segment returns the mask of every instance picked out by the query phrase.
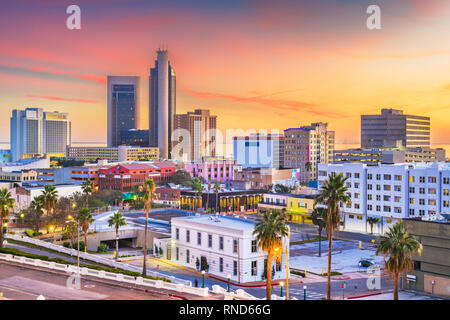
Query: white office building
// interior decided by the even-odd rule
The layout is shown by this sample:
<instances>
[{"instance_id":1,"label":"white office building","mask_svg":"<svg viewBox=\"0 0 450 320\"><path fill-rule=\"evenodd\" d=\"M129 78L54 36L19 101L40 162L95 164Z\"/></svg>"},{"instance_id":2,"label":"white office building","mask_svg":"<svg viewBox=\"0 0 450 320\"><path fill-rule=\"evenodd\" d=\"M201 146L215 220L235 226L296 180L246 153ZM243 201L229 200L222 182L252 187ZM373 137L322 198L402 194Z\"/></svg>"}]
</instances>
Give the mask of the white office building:
<instances>
[{"instance_id":1,"label":"white office building","mask_svg":"<svg viewBox=\"0 0 450 320\"><path fill-rule=\"evenodd\" d=\"M13 110L10 124L11 158L13 162L26 158L33 157L37 155L48 154L52 156L64 156L66 151L66 146L70 146L71 142L71 124L68 113L50 112L45 112L40 108L27 108L24 110Z\"/></svg>"},{"instance_id":2,"label":"white office building","mask_svg":"<svg viewBox=\"0 0 450 320\"><path fill-rule=\"evenodd\" d=\"M334 164L319 164L318 170L319 188L328 179L328 175L342 173L344 177L348 177L346 184L351 201L351 205L342 205L341 210L341 219L344 229L365 232L371 232L371 225L365 222L368 216L380 219L373 227L373 233L384 233L391 225L404 218L427 216L433 217L438 213L449 213L450 191L450 164L442 162L422 163L380 164L376 166L370 166L358 163Z\"/></svg>"},{"instance_id":3,"label":"white office building","mask_svg":"<svg viewBox=\"0 0 450 320\"><path fill-rule=\"evenodd\" d=\"M253 235L254 223L240 218L208 215L175 218L171 219L171 238L155 239L155 244L158 248L162 248L164 257L191 268L201 270L202 261L210 265L207 273L221 278L225 280L230 276L231 281L240 283L262 281L265 273L265 262L268 255L257 247L257 241ZM286 249L280 260L273 263L274 275L272 279L286 278ZM283 248L289 248L289 240L287 236L283 240ZM197 260L199 265L197 269Z\"/></svg>"}]
</instances>

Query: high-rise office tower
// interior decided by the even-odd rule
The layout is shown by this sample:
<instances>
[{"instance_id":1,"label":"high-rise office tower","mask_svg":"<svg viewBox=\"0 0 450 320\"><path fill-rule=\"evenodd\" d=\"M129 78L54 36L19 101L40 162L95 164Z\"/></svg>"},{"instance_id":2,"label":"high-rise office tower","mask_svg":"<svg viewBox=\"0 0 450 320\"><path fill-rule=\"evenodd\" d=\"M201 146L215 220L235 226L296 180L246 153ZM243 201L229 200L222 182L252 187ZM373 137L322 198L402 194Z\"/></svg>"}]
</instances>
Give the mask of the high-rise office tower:
<instances>
[{"instance_id":1,"label":"high-rise office tower","mask_svg":"<svg viewBox=\"0 0 450 320\"><path fill-rule=\"evenodd\" d=\"M27 108L24 110L13 110L10 122L11 159L14 161L40 154L49 154L52 156L64 156L66 151L66 146L70 146L71 142L71 124L68 113L50 112L45 112L40 108Z\"/></svg>"},{"instance_id":2,"label":"high-rise office tower","mask_svg":"<svg viewBox=\"0 0 450 320\"><path fill-rule=\"evenodd\" d=\"M381 115L361 115L361 148L381 148L404 147L430 147L430 118L421 116L405 115L402 110L388 109L381 109Z\"/></svg>"},{"instance_id":3,"label":"high-rise office tower","mask_svg":"<svg viewBox=\"0 0 450 320\"><path fill-rule=\"evenodd\" d=\"M161 158L170 158L170 153L172 148L171 137L174 126L174 116L176 113L176 79L175 72L168 59L168 52L165 50L158 50L154 68L151 67L149 81L149 143L151 147L159 147Z\"/></svg>"},{"instance_id":4,"label":"high-rise office tower","mask_svg":"<svg viewBox=\"0 0 450 320\"><path fill-rule=\"evenodd\" d=\"M217 127L217 116L210 115L210 111L208 110L197 109L193 112L189 112L186 114L179 114L175 115L175 129L184 129L188 131L190 135L190 148L189 153L183 149L183 153L187 154L186 161L201 161L203 157L214 157L216 154L215 149L216 151L215 131Z\"/></svg>"},{"instance_id":5,"label":"high-rise office tower","mask_svg":"<svg viewBox=\"0 0 450 320\"><path fill-rule=\"evenodd\" d=\"M305 126L297 128L291 128L284 130L284 150L285 154L284 161L284 167L296 169L295 174L300 183L307 183L313 180L317 180L317 167L318 163L333 163L333 156L335 141L335 136L334 131L327 131L327 123L318 122L320 123L313 123L309 126Z\"/></svg>"},{"instance_id":6,"label":"high-rise office tower","mask_svg":"<svg viewBox=\"0 0 450 320\"><path fill-rule=\"evenodd\" d=\"M120 137L120 132L125 130L136 129L139 123L139 77L135 76L107 76L107 145L111 147L115 147L121 144Z\"/></svg>"}]
</instances>

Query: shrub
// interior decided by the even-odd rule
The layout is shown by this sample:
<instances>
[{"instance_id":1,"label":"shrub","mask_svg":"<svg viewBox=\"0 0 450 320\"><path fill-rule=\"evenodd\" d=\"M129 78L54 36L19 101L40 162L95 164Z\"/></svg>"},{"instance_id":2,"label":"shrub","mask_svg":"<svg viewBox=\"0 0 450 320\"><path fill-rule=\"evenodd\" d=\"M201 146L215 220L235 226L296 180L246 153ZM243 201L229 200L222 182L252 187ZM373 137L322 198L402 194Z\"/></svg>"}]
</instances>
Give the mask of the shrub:
<instances>
[{"instance_id":1,"label":"shrub","mask_svg":"<svg viewBox=\"0 0 450 320\"><path fill-rule=\"evenodd\" d=\"M290 273L295 275L299 275L300 276L305 277L305 273L301 271L291 271Z\"/></svg>"},{"instance_id":2,"label":"shrub","mask_svg":"<svg viewBox=\"0 0 450 320\"><path fill-rule=\"evenodd\" d=\"M36 236L35 235L35 232L32 230L26 230L25 232L27 236L32 237Z\"/></svg>"},{"instance_id":3,"label":"shrub","mask_svg":"<svg viewBox=\"0 0 450 320\"><path fill-rule=\"evenodd\" d=\"M63 246L67 248L71 248L71 246L70 242L65 242L64 241Z\"/></svg>"},{"instance_id":4,"label":"shrub","mask_svg":"<svg viewBox=\"0 0 450 320\"><path fill-rule=\"evenodd\" d=\"M107 251L107 248L105 243L102 243L98 246L97 251L98 252L99 252L103 253Z\"/></svg>"}]
</instances>

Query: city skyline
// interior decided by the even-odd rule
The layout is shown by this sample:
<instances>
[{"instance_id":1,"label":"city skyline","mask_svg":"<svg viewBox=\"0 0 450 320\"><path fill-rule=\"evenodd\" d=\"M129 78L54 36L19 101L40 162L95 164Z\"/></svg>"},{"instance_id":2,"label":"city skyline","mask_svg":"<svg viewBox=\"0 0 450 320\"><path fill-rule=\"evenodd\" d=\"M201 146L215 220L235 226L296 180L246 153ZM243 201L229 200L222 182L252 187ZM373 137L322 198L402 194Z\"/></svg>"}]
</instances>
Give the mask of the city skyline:
<instances>
[{"instance_id":1,"label":"city skyline","mask_svg":"<svg viewBox=\"0 0 450 320\"><path fill-rule=\"evenodd\" d=\"M54 1L46 1L40 7L27 4L28 10L23 10L16 4L5 4L3 10L12 18L0 22L0 27L9 33L1 35L0 58L1 107L4 116L0 118L0 141L7 141L9 136L8 120L12 109L35 107L69 113L72 121L73 141L106 142L107 112L106 75L140 75L140 128L146 129L148 122L148 71L154 62L155 51L162 46L168 48L170 59L177 71L177 113L184 113L194 109L208 109L220 118L218 129L283 129L317 121L328 122L331 130L336 131L336 144L359 143L360 114L377 114L383 108L401 109L406 114L417 114L431 117L431 145L450 143L447 137L450 113L447 100L450 84L445 67L450 53L450 45L442 40L449 30L450 5L442 1L427 1L411 1L407 4L390 4L378 1L382 11L382 30L368 30L365 25L368 2L330 1L317 5L303 1L295 2L285 1L273 8L263 1L256 3L234 2L221 3L212 1L188 5L180 2L146 4L142 1L134 1L132 7L113 3L108 6L99 6L103 1L79 1L83 22L81 30L66 30L65 25L65 7ZM110 34L122 43L120 47L110 43Z\"/></svg>"}]
</instances>

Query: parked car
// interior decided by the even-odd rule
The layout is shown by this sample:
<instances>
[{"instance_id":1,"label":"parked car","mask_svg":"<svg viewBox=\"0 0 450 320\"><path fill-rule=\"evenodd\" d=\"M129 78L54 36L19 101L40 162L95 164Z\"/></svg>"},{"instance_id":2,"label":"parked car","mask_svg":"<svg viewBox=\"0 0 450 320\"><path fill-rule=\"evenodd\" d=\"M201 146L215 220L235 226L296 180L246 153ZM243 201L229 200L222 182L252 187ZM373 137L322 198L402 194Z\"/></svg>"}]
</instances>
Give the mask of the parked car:
<instances>
[{"instance_id":1,"label":"parked car","mask_svg":"<svg viewBox=\"0 0 450 320\"><path fill-rule=\"evenodd\" d=\"M365 259L361 259L358 263L359 266L362 267L368 268L369 267L374 265L376 264L372 261Z\"/></svg>"}]
</instances>

